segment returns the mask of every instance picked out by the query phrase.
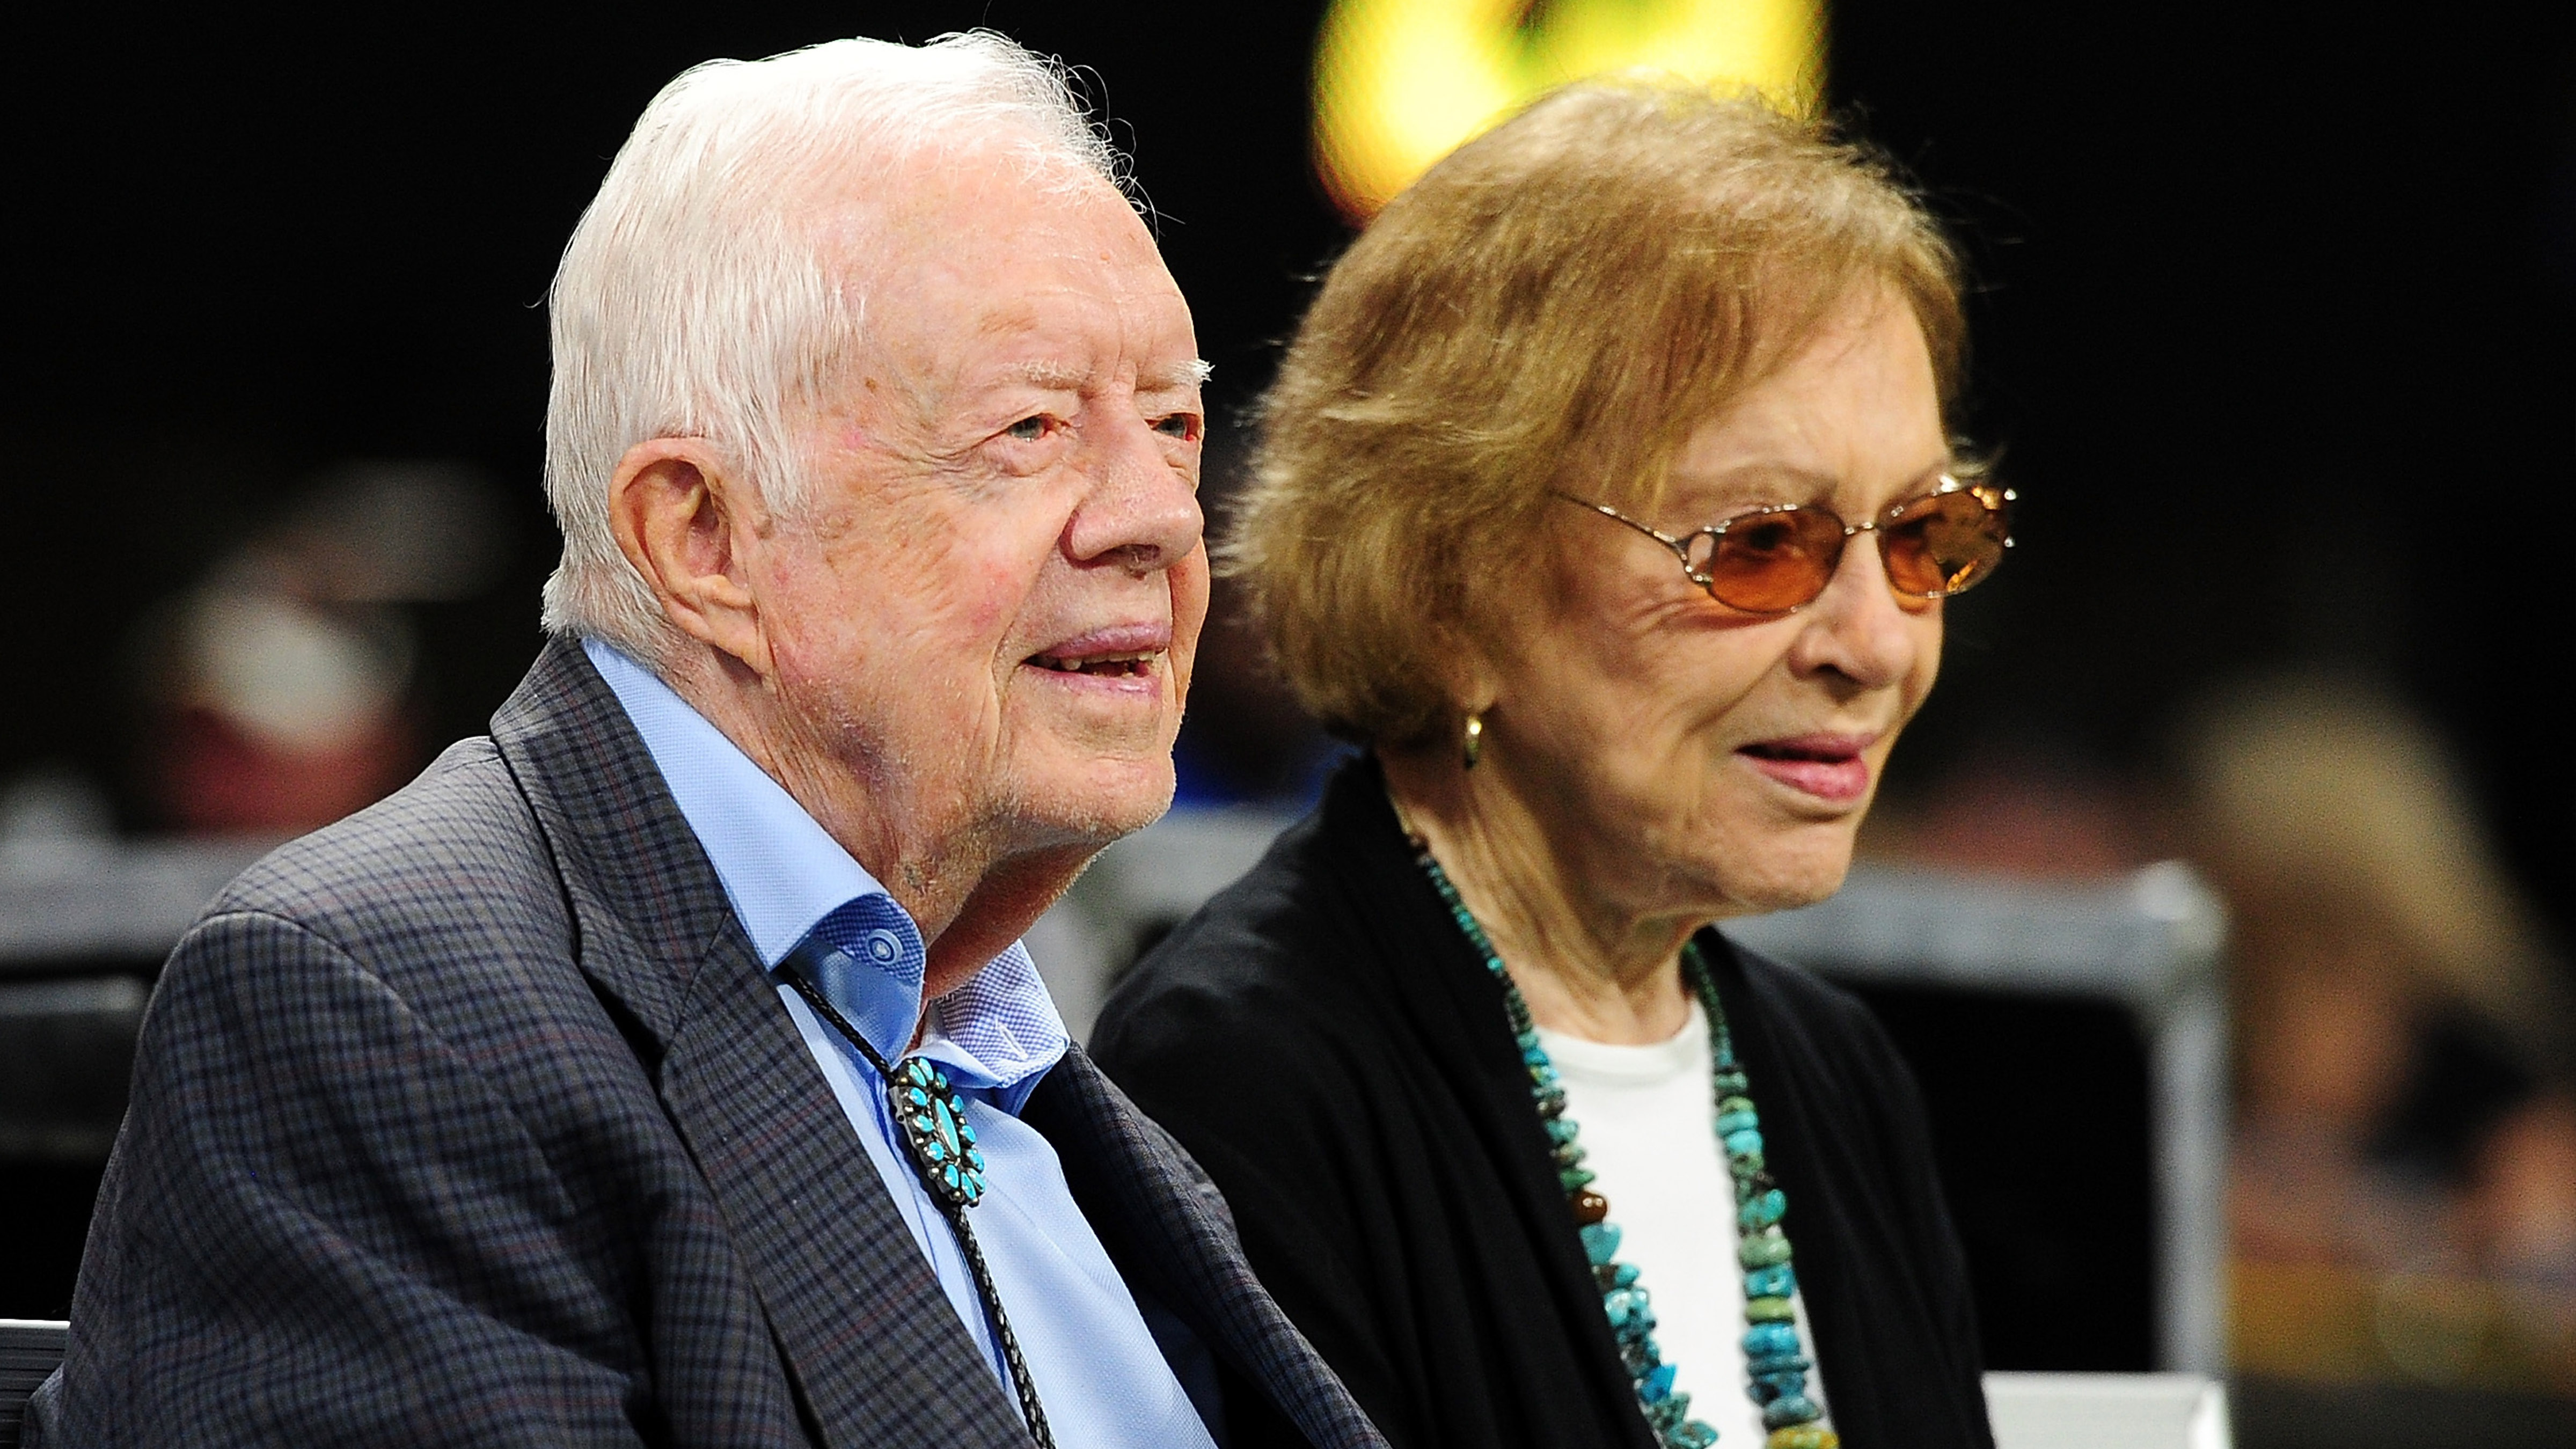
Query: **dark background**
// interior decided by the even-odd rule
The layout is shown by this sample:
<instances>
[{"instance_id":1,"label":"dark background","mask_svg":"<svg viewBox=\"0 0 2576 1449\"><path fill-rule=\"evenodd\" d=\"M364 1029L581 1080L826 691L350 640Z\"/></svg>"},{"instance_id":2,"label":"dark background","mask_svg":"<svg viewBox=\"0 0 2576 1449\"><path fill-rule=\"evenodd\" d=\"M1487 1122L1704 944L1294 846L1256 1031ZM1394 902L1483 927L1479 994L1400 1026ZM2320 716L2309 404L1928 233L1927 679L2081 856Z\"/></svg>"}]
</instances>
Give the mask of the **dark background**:
<instances>
[{"instance_id":1,"label":"dark background","mask_svg":"<svg viewBox=\"0 0 2576 1449\"><path fill-rule=\"evenodd\" d=\"M1969 754L2071 754L2119 768L2146 759L2174 705L2216 678L2285 659L2339 661L2388 676L2456 734L2525 884L2565 922L2576 868L2576 766L2550 695L2569 668L2563 522L2575 451L2576 68L2566 7L2449 5L2375 18L2367 6L2174 4L2140 7L1848 0L1831 11L1830 97L1921 178L1961 227L1977 269L1974 436L1998 445L2027 502L2014 567L1955 611L1949 675L1896 770L1898 791ZM1316 271L1346 238L1307 166L1305 80L1319 7L976 3L561 6L531 10L14 7L7 22L7 326L0 423L9 468L12 708L0 712L0 776L52 760L116 788L128 827L152 824L135 791L122 659L136 619L330 464L370 457L465 459L513 501L519 548L505 588L424 619L431 738L474 731L536 647L533 590L552 552L536 489L546 365L542 296L561 243L638 108L679 68L710 55L753 56L848 32L915 39L982 22L1085 67L1154 204L1226 408L1253 396Z\"/></svg>"},{"instance_id":2,"label":"dark background","mask_svg":"<svg viewBox=\"0 0 2576 1449\"><path fill-rule=\"evenodd\" d=\"M1946 680L1896 766L1897 792L1976 766L2144 772L2175 709L2228 676L2287 662L2335 663L2384 677L2453 733L2522 882L2563 928L2576 923L2576 765L2553 693L2571 664L2565 523L2576 448L2576 50L2566 10L2449 5L2382 20L2348 5L2095 7L1847 0L1831 13L1830 98L1914 172L1960 229L1977 277L1971 434L1994 447L2026 500L2014 566L1954 611ZM537 484L546 375L544 292L560 247L636 112L681 67L854 33L913 40L982 23L1083 66L1150 198L1229 416L1254 397L1318 270L1348 238L1308 168L1306 78L1320 4L1078 6L995 3L557 6L545 12L17 8L7 20L5 279L0 385L11 612L0 775L67 766L109 788L130 831L158 823L140 780L130 657L140 621L334 466L375 457L461 460L506 498L516 544L503 586L479 598L418 608L429 741L476 731L537 648L534 591L553 555ZM1914 1053L1971 1075L1927 1084L1972 1100L2020 1081L1974 1076L2034 1040L2067 1059L2058 1106L2129 1124L2145 1110L2135 1044L2118 1021L2022 1023L1898 993L1879 1002L1901 1038L2000 1030L1992 1052ZM2016 1243L2012 1157L1948 1136L1963 1231ZM1998 1363L2142 1367L2134 1313L2093 1341L2023 1342L2039 1319L1988 1323ZM1981 1252L1987 1275L2034 1263L2061 1289L2132 1301L2147 1288L2140 1257L2096 1283L2037 1250ZM52 1236L75 1241L96 1169L18 1169L6 1197L64 1204ZM2036 1164L2075 1197L2142 1203L2129 1157ZM2103 1231L2143 1243L2148 1224L2123 1218Z\"/></svg>"}]
</instances>

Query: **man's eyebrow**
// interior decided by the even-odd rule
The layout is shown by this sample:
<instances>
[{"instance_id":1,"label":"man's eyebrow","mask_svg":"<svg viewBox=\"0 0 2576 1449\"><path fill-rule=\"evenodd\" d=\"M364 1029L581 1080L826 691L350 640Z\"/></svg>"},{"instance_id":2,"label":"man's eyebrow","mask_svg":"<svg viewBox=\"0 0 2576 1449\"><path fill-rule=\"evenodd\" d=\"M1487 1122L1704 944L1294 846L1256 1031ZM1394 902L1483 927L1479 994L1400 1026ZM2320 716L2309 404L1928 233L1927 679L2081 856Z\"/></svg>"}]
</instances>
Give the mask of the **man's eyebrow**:
<instances>
[{"instance_id":1,"label":"man's eyebrow","mask_svg":"<svg viewBox=\"0 0 2576 1449\"><path fill-rule=\"evenodd\" d=\"M1139 379L1140 388L1152 390L1172 390L1206 383L1213 374L1213 365L1203 359L1193 359L1186 363L1171 367L1150 368L1143 371Z\"/></svg>"},{"instance_id":2,"label":"man's eyebrow","mask_svg":"<svg viewBox=\"0 0 2576 1449\"><path fill-rule=\"evenodd\" d=\"M1090 380L1090 370L1081 367L1043 359L1014 363L998 373L998 381L1024 384L1045 390L1080 392Z\"/></svg>"},{"instance_id":3,"label":"man's eyebrow","mask_svg":"<svg viewBox=\"0 0 2576 1449\"><path fill-rule=\"evenodd\" d=\"M1024 385L1050 391L1081 392L1094 381L1092 372L1086 368L1045 359L1035 359L1008 365L995 375L996 382ZM1170 391L1204 383L1212 374L1212 365L1199 358L1183 364L1145 369L1137 379L1141 390Z\"/></svg>"}]
</instances>

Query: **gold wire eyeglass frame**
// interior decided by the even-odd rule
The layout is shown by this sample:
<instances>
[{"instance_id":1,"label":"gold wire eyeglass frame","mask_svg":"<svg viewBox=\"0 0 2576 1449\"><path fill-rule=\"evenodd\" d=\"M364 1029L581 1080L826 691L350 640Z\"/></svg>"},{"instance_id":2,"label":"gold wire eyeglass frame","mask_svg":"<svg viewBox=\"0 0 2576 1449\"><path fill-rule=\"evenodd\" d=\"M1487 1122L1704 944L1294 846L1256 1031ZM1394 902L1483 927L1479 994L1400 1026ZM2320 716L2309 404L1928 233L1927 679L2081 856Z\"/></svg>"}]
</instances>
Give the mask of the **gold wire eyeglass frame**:
<instances>
[{"instance_id":1,"label":"gold wire eyeglass frame","mask_svg":"<svg viewBox=\"0 0 2576 1449\"><path fill-rule=\"evenodd\" d=\"M1750 509L1679 536L1667 534L1612 507L1559 490L1550 490L1555 496L1638 531L1673 552L1688 578L1719 602L1748 613L1786 615L1812 603L1830 584L1842 561L1839 547L1824 569L1817 593L1797 604L1778 609L1748 609L1717 596L1714 579L1691 555L1694 540L1708 539L1706 558L1713 561L1728 530L1748 521L1792 513L1823 516L1841 528L1843 541L1905 520L1898 515L1932 498L1961 493L1972 495L1990 514L2002 516L2006 530L2001 548L2013 548L2009 517L2018 492L1980 482L1970 483L1944 473L1932 490L1892 502L1874 518L1851 525L1827 507L1807 504L1774 504ZM1883 547L1880 561L1893 591L1915 598L1946 598L1966 591L1989 578L2001 561L2001 554L1954 587L1929 591L1909 590L1897 580Z\"/></svg>"}]
</instances>

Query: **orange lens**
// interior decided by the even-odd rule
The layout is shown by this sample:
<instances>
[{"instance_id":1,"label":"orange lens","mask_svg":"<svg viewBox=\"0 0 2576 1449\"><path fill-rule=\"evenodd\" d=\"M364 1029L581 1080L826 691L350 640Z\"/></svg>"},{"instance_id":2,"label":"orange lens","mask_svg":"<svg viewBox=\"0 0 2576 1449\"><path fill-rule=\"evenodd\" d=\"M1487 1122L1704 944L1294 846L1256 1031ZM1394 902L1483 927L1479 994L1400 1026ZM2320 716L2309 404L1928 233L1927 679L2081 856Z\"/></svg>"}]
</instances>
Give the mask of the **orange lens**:
<instances>
[{"instance_id":1,"label":"orange lens","mask_svg":"<svg viewBox=\"0 0 2576 1449\"><path fill-rule=\"evenodd\" d=\"M1796 609L1817 598L1829 583L1846 541L1841 521L1821 509L1790 507L1732 519L1723 529L1694 535L1691 562L1707 578L1706 589L1717 601L1748 612L1779 613Z\"/></svg>"},{"instance_id":2,"label":"orange lens","mask_svg":"<svg viewBox=\"0 0 2576 1449\"><path fill-rule=\"evenodd\" d=\"M1919 597L1938 597L1961 592L1979 582L2001 562L2010 534L2009 510L2002 495L1994 489L1976 488L1925 496L1898 506L1879 527L1888 576L1897 591Z\"/></svg>"}]
</instances>

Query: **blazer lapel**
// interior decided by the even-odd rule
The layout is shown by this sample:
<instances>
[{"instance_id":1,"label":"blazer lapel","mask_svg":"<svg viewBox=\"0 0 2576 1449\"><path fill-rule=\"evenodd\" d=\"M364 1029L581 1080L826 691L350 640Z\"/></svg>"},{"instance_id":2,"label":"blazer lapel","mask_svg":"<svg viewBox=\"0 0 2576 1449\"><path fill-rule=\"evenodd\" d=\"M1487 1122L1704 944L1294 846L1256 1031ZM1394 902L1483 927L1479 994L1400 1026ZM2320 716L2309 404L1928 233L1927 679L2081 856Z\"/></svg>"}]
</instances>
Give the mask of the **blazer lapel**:
<instances>
[{"instance_id":1,"label":"blazer lapel","mask_svg":"<svg viewBox=\"0 0 2576 1449\"><path fill-rule=\"evenodd\" d=\"M1020 1114L1055 1146L1074 1197L1124 1276L1166 1304L1221 1357L1261 1387L1313 1445L1384 1449L1383 1440L1341 1383L1257 1281L1242 1253L1234 1222L1217 1188L1165 1131L1153 1125L1077 1046L1043 1080Z\"/></svg>"},{"instance_id":2,"label":"blazer lapel","mask_svg":"<svg viewBox=\"0 0 2576 1449\"><path fill-rule=\"evenodd\" d=\"M496 744L538 817L574 910L577 959L655 1076L668 1114L714 1195L822 1442L853 1446L932 1439L943 1444L1026 1449L1019 1419L932 1274L738 924L713 869L616 699L576 644L554 640L493 722Z\"/></svg>"},{"instance_id":3,"label":"blazer lapel","mask_svg":"<svg viewBox=\"0 0 2576 1449\"><path fill-rule=\"evenodd\" d=\"M665 1061L661 1083L665 1102L722 1206L779 1339L828 1443L873 1446L916 1438L935 1425L941 1444L1027 1447L1017 1416L932 1273L763 970L737 929L721 939L699 971Z\"/></svg>"}]
</instances>

